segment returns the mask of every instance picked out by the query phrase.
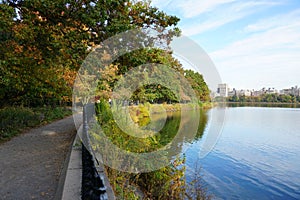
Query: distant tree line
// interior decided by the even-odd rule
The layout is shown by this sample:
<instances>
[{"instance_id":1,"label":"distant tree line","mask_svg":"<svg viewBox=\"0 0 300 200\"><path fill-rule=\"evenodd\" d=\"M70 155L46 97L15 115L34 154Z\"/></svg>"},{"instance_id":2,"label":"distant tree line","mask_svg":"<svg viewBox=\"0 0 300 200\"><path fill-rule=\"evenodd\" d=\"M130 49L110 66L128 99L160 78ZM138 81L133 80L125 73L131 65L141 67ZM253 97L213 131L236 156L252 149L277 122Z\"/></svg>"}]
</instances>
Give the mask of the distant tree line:
<instances>
[{"instance_id":1,"label":"distant tree line","mask_svg":"<svg viewBox=\"0 0 300 200\"><path fill-rule=\"evenodd\" d=\"M299 103L300 101L300 96L291 95L285 94L262 94L264 95L256 96L240 96L234 95L232 96L227 98L227 101L230 102L255 102L274 103Z\"/></svg>"}]
</instances>

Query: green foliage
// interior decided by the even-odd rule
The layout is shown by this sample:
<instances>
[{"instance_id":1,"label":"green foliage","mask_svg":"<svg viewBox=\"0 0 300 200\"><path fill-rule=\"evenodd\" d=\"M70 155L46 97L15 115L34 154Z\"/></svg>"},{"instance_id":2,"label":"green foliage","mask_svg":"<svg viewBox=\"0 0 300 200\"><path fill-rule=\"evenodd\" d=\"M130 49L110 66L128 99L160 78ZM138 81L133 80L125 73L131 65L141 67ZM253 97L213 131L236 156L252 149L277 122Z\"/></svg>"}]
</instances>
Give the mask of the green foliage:
<instances>
[{"instance_id":1,"label":"green foliage","mask_svg":"<svg viewBox=\"0 0 300 200\"><path fill-rule=\"evenodd\" d=\"M152 84L150 85L145 85L134 92L131 98L134 101L138 101L142 103L150 102L153 103L157 103L170 102L177 103L180 101L179 100L173 92L169 89L159 84Z\"/></svg>"},{"instance_id":2,"label":"green foliage","mask_svg":"<svg viewBox=\"0 0 300 200\"><path fill-rule=\"evenodd\" d=\"M9 107L0 110L0 117L1 121L0 126L0 140L4 140L9 138L15 134L16 134L22 129L26 127L31 127L38 124L39 120L39 116L30 109L29 108L17 107L18 108L13 107Z\"/></svg>"},{"instance_id":3,"label":"green foliage","mask_svg":"<svg viewBox=\"0 0 300 200\"><path fill-rule=\"evenodd\" d=\"M131 1L127 0L109 1L84 1L62 0L52 1L48 0L42 1L31 0L25 1L5 0L0 2L0 31L1 35L0 42L0 105L23 105L27 106L58 105L71 101L71 90L77 71L90 51L89 49L95 47L108 38L118 33L135 28L155 28L160 31L159 39L168 45L174 36L180 34L180 30L176 26L179 20L176 16L171 16L150 5L148 1ZM139 50L123 55L114 62L112 66L107 66L107 76L99 84L100 96L107 98L112 90L115 82L130 69L145 63L154 63L166 65L181 73L183 70L179 61L172 57L172 52L165 46L165 50L152 48ZM160 102L169 101L178 102L173 93L159 85L154 86L149 85L136 91L132 99L145 102L150 100ZM156 43L150 39L144 44ZM202 94L201 100L205 99Z\"/></svg>"},{"instance_id":4,"label":"green foliage","mask_svg":"<svg viewBox=\"0 0 300 200\"><path fill-rule=\"evenodd\" d=\"M235 95L227 98L227 101L232 102L241 102L243 103L248 102L252 102L273 103L298 103L300 102L300 98L299 96L297 97L293 95L275 94L264 94L260 96L239 96Z\"/></svg>"},{"instance_id":5,"label":"green foliage","mask_svg":"<svg viewBox=\"0 0 300 200\"><path fill-rule=\"evenodd\" d=\"M33 111L38 114L41 120L41 122L46 123L48 123L55 120L64 118L66 116L72 115L72 110L68 108L64 107L57 107L53 108L47 107L44 107L40 108L33 108ZM42 120L41 118L42 116Z\"/></svg>"},{"instance_id":6,"label":"green foliage","mask_svg":"<svg viewBox=\"0 0 300 200\"><path fill-rule=\"evenodd\" d=\"M95 104L95 112L96 112L99 119L99 122L102 124L100 125L106 124L113 118L112 113L110 109L110 105L109 104L106 100L102 99L101 99L99 103Z\"/></svg>"},{"instance_id":7,"label":"green foliage","mask_svg":"<svg viewBox=\"0 0 300 200\"><path fill-rule=\"evenodd\" d=\"M196 140L201 139L204 132L205 131L208 120L207 110L203 109L201 109L199 110L200 114L200 119L198 128L197 133L195 137Z\"/></svg>"},{"instance_id":8,"label":"green foliage","mask_svg":"<svg viewBox=\"0 0 300 200\"><path fill-rule=\"evenodd\" d=\"M187 79L194 90L198 99L203 102L211 101L210 100L210 92L208 87L205 81L204 80L203 76L197 72L195 72L191 70L186 70L184 71L185 75L186 79Z\"/></svg>"},{"instance_id":9,"label":"green foliage","mask_svg":"<svg viewBox=\"0 0 300 200\"><path fill-rule=\"evenodd\" d=\"M153 63L171 68L178 72L179 74L183 74L183 70L182 66L179 61L172 56L172 52L165 50L154 48L145 48L128 53L121 56L116 60L109 70L105 68L101 73L101 80L99 81L98 92L99 96L106 98L109 96L106 91L111 92L119 78L131 70L144 64ZM144 85L134 91L132 95L131 100L138 101L142 103L149 102L155 103L170 102L179 102L179 100L174 93L175 92L158 83L162 80L158 80L156 84L150 84ZM155 70L151 71L149 66L147 70L139 74L135 74L135 79L142 79L146 81L151 78L152 82L155 78L154 74L157 73ZM179 85L178 83L178 79L171 74L164 74L169 79L163 80L174 87ZM178 86L177 91L178 94L180 91ZM130 87L126 85L124 88Z\"/></svg>"},{"instance_id":10,"label":"green foliage","mask_svg":"<svg viewBox=\"0 0 300 200\"><path fill-rule=\"evenodd\" d=\"M176 158L170 165L159 170L147 173L143 173L139 175L139 179L137 179L137 182L142 189L146 192L148 199L154 199L167 200L172 199L176 200L185 199L185 190L186 188L184 176L185 174L185 167L183 166L185 162L185 158Z\"/></svg>"},{"instance_id":11,"label":"green foliage","mask_svg":"<svg viewBox=\"0 0 300 200\"><path fill-rule=\"evenodd\" d=\"M59 103L71 101L71 90L77 71L89 52L89 47L93 48L106 39L118 33L134 28L156 27L162 31L162 36L169 40L174 35L179 34L179 30L175 27L179 19L174 16L170 16L149 5L149 2L143 1L133 2L128 0L108 1L103 0L97 1L89 0L85 1L63 0L58 0L54 1L50 0L41 1L33 0L21 1L11 0L5 0L0 2L0 53L0 89L1 105L16 105L16 104L37 106L47 104L48 101Z\"/></svg>"},{"instance_id":12,"label":"green foliage","mask_svg":"<svg viewBox=\"0 0 300 200\"><path fill-rule=\"evenodd\" d=\"M10 139L15 135L20 133L23 129L36 126L42 124L50 122L54 120L63 118L65 116L73 114L70 109L59 107L52 109L46 108L48 107L40 108L17 107L6 107L0 110L0 120L1 118L0 127L0 141L4 141Z\"/></svg>"},{"instance_id":13,"label":"green foliage","mask_svg":"<svg viewBox=\"0 0 300 200\"><path fill-rule=\"evenodd\" d=\"M128 151L141 153L144 152L149 152L155 150L162 145L158 142L159 136L150 137L146 139L134 137L129 135L121 130L118 125L113 118L112 111L109 105L106 100L101 100L99 104L96 105L96 109L99 122L106 136L110 138L113 143L118 146L122 149L126 149ZM130 117L140 126L146 125L149 119L149 112L144 106L139 106L139 108L134 108L129 111L133 114ZM118 116L113 116L121 123L128 123L128 119L123 118L121 115L119 119ZM117 111L122 108L112 107ZM136 131L135 129L131 131Z\"/></svg>"},{"instance_id":14,"label":"green foliage","mask_svg":"<svg viewBox=\"0 0 300 200\"><path fill-rule=\"evenodd\" d=\"M166 50L155 48L146 48L127 53L119 58L114 62L119 64L120 65L118 74L123 74L127 72L129 70L135 67L145 64L149 63L153 63L165 65L176 70L176 71L183 72L182 66L178 60L173 57L172 56L172 52Z\"/></svg>"}]
</instances>

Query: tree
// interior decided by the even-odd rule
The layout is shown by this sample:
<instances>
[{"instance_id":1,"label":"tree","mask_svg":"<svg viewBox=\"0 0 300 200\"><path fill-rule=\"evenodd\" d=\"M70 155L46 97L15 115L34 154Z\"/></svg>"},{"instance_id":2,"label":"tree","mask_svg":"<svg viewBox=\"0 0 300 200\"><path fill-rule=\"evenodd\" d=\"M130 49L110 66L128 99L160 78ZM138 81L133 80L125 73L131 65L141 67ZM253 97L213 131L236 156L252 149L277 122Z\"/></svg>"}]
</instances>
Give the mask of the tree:
<instances>
[{"instance_id":1,"label":"tree","mask_svg":"<svg viewBox=\"0 0 300 200\"><path fill-rule=\"evenodd\" d=\"M197 72L195 72L191 70L186 70L184 71L185 75L186 79L187 79L194 90L196 94L200 101L209 101L210 99L210 92L208 87L205 81L204 80L202 75Z\"/></svg>"},{"instance_id":2,"label":"tree","mask_svg":"<svg viewBox=\"0 0 300 200\"><path fill-rule=\"evenodd\" d=\"M150 6L148 2L142 1L134 2L127 0L110 1L104 0L88 0L84 1L70 0L58 0L54 1L48 0L41 1L35 0L3 0L0 5L1 12L0 17L1 33L1 59L0 63L1 71L1 79L0 84L1 92L2 106L5 102L16 103L20 103L30 105L38 105L43 104L48 101L58 102L63 100L70 101L72 85L77 71L91 48L96 46L106 39L116 34L134 28L138 28L154 27L161 30L161 37L170 40L172 36L179 33L179 29L175 27L179 19L176 17L167 15L156 8Z\"/></svg>"},{"instance_id":3,"label":"tree","mask_svg":"<svg viewBox=\"0 0 300 200\"><path fill-rule=\"evenodd\" d=\"M227 101L232 102L239 102L239 97L235 94L227 99L229 100Z\"/></svg>"}]
</instances>

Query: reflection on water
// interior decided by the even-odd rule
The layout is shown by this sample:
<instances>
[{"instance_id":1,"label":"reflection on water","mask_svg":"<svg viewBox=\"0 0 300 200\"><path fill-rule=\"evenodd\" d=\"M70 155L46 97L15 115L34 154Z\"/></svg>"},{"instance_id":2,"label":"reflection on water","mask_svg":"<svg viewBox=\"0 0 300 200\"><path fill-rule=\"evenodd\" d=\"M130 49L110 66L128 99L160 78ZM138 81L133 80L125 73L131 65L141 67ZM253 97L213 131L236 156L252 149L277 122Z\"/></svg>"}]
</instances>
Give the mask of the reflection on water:
<instances>
[{"instance_id":1,"label":"reflection on water","mask_svg":"<svg viewBox=\"0 0 300 200\"><path fill-rule=\"evenodd\" d=\"M216 198L225 199L300 199L300 122L300 109L278 108L238 107L226 108L226 119L221 137L213 151L207 156L199 161L202 168L205 180L210 191L214 194ZM192 168L197 161L196 158L202 142L200 138L187 152L187 165ZM207 113L210 116L211 111Z\"/></svg>"},{"instance_id":2,"label":"reflection on water","mask_svg":"<svg viewBox=\"0 0 300 200\"><path fill-rule=\"evenodd\" d=\"M208 117L207 110L205 110L201 109L200 112L200 118L198 130L194 141L199 141L197 140L201 139L202 136L207 125L208 119Z\"/></svg>"},{"instance_id":3,"label":"reflection on water","mask_svg":"<svg viewBox=\"0 0 300 200\"><path fill-rule=\"evenodd\" d=\"M185 142L185 146L190 145L185 153L186 157L187 168L191 169L200 164L204 179L210 193L214 194L216 199L300 199L300 109L296 108L276 108L254 107L226 107L222 108L217 108L207 111L201 111L200 118L200 125L194 141ZM226 118L221 136L213 151L204 158L199 158L199 153L205 137L210 127L214 126L211 119L213 110L214 111L226 109ZM193 178L188 176L187 181ZM189 170L187 174L193 174Z\"/></svg>"}]
</instances>

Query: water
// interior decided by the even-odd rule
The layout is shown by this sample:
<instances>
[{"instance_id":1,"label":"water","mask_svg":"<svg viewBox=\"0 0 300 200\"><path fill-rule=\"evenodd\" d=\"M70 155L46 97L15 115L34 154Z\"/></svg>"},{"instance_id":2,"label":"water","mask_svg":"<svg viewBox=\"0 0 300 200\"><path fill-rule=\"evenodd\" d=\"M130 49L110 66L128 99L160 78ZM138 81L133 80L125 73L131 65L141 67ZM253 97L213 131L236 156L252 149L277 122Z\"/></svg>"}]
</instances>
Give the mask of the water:
<instances>
[{"instance_id":1,"label":"water","mask_svg":"<svg viewBox=\"0 0 300 200\"><path fill-rule=\"evenodd\" d=\"M194 140L185 153L188 172L187 179L191 181L194 167L200 166L204 181L209 193L213 194L215 199L300 199L300 108L275 108L253 107L226 107L224 108L215 108L205 113L201 113L202 119L200 128L203 132L203 136L198 137ZM214 118L216 114L224 112L225 109L225 117L223 129L217 143L211 152L205 158L200 158L201 148L208 133L210 128L214 126Z\"/></svg>"}]
</instances>

